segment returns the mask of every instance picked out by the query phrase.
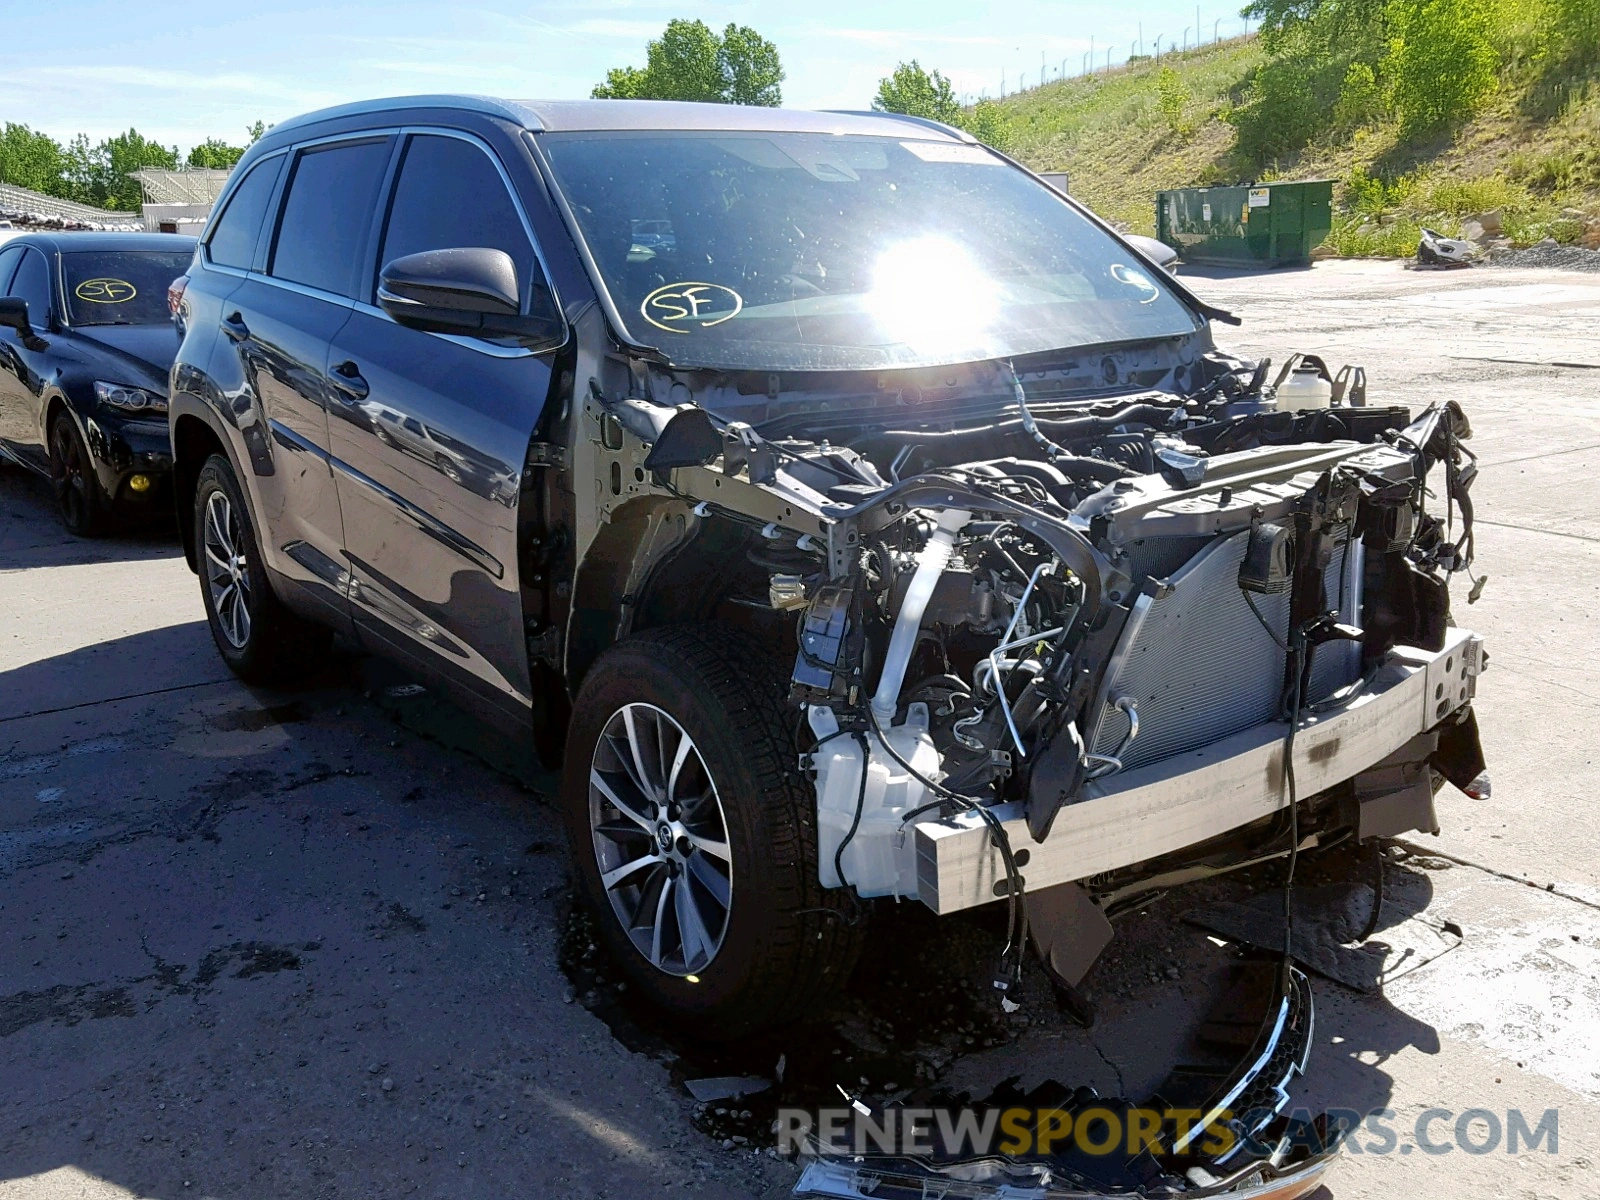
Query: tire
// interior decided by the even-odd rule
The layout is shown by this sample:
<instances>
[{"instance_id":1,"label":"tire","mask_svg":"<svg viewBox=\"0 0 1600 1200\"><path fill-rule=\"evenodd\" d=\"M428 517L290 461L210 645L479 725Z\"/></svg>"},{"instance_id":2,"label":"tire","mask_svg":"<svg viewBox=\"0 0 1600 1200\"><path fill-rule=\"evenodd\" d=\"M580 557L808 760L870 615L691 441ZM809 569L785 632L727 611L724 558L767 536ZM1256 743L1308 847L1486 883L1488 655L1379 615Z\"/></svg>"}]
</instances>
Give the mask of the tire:
<instances>
[{"instance_id":1,"label":"tire","mask_svg":"<svg viewBox=\"0 0 1600 1200\"><path fill-rule=\"evenodd\" d=\"M304 674L324 663L331 644L331 630L303 620L285 608L273 591L265 571L257 537L231 464L219 454L210 456L197 477L193 515L197 564L207 621L219 653L233 673L248 684L280 683Z\"/></svg>"},{"instance_id":2,"label":"tire","mask_svg":"<svg viewBox=\"0 0 1600 1200\"><path fill-rule=\"evenodd\" d=\"M50 478L63 524L74 535L87 538L96 538L106 535L110 526L110 499L101 487L87 448L73 419L65 411L57 413L50 425L48 443Z\"/></svg>"},{"instance_id":3,"label":"tire","mask_svg":"<svg viewBox=\"0 0 1600 1200\"><path fill-rule=\"evenodd\" d=\"M719 1040L739 1037L803 1016L845 982L860 951L864 923L847 919L845 892L819 886L814 792L797 770L792 723L785 708L786 681L774 667L753 658L730 630L698 625L652 630L613 647L595 663L578 694L569 728L560 801L583 897L594 912L599 935L632 982L666 1017L696 1035ZM688 801L652 811L638 784L638 763L623 756L634 746L643 746L645 771L660 781L682 760L668 798ZM692 748L680 753L679 734L687 734ZM659 836L668 821L677 839Z\"/></svg>"}]
</instances>

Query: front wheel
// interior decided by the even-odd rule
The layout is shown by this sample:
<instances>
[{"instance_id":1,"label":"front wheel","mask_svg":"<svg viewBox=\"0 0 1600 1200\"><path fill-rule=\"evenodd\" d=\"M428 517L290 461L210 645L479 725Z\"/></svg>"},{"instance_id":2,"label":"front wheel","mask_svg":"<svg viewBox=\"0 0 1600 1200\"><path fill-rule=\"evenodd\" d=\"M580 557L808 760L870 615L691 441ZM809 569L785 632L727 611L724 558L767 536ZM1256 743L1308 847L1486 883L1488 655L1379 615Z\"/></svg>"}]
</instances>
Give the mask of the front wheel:
<instances>
[{"instance_id":1,"label":"front wheel","mask_svg":"<svg viewBox=\"0 0 1600 1200\"><path fill-rule=\"evenodd\" d=\"M777 671L741 652L733 633L712 627L687 626L651 631L612 648L592 667L577 698L569 731L562 791L563 813L584 896L596 914L600 935L633 982L671 1018L702 1036L729 1039L799 1017L845 981L860 949L862 929L846 912L843 891L821 889L818 877L814 794L796 769L791 724L786 720L784 680Z\"/></svg>"},{"instance_id":2,"label":"front wheel","mask_svg":"<svg viewBox=\"0 0 1600 1200\"><path fill-rule=\"evenodd\" d=\"M267 579L256 536L232 467L221 455L212 455L203 466L197 480L193 518L203 603L216 647L231 671L247 683L259 684L283 681L322 665L331 642L331 631L303 620L283 606Z\"/></svg>"},{"instance_id":3,"label":"front wheel","mask_svg":"<svg viewBox=\"0 0 1600 1200\"><path fill-rule=\"evenodd\" d=\"M63 523L70 533L87 538L103 536L109 529L109 500L99 482L86 445L72 418L64 411L58 413L49 427L49 464L51 481Z\"/></svg>"}]
</instances>

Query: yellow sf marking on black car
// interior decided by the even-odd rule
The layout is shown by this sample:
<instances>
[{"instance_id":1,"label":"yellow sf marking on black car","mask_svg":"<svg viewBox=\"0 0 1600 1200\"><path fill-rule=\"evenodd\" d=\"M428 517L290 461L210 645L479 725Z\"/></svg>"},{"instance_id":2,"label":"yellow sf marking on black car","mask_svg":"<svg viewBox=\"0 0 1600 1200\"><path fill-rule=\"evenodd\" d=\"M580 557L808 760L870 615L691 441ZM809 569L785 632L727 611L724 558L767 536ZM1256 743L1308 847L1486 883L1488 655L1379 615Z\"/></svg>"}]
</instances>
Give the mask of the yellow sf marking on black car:
<instances>
[{"instance_id":1,"label":"yellow sf marking on black car","mask_svg":"<svg viewBox=\"0 0 1600 1200\"><path fill-rule=\"evenodd\" d=\"M641 315L653 325L670 332L687 333L686 325L696 324L701 328L709 328L732 318L742 310L743 300L739 293L722 285L699 282L680 282L659 287L646 296L641 305Z\"/></svg>"},{"instance_id":2,"label":"yellow sf marking on black car","mask_svg":"<svg viewBox=\"0 0 1600 1200\"><path fill-rule=\"evenodd\" d=\"M74 289L74 295L79 299L91 303L114 304L124 303L136 297L137 289L127 281L110 278L97 278L83 281Z\"/></svg>"}]
</instances>

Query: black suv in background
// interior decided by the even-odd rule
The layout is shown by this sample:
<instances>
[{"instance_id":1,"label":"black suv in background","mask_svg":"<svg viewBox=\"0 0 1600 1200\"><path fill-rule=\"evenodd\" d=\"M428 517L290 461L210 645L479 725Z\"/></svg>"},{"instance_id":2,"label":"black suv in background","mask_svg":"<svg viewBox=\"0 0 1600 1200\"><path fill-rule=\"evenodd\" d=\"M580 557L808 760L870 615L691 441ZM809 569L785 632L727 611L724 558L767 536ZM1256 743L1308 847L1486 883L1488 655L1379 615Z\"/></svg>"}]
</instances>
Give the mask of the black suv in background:
<instances>
[{"instance_id":1,"label":"black suv in background","mask_svg":"<svg viewBox=\"0 0 1600 1200\"><path fill-rule=\"evenodd\" d=\"M1263 369L1215 350L1208 307L1077 204L956 130L909 118L648 102L516 102L427 96L329 109L276 126L239 163L182 285L169 421L183 534L219 652L241 678L264 681L313 663L335 629L412 667L562 769L561 812L602 937L645 995L700 1032L730 1037L804 1013L849 973L872 898L904 896L942 913L1001 902L1012 929L1001 981L1017 979L1026 929L1052 975L1071 986L1111 937L1105 911L1131 909L1144 891L1285 852L1282 810L1296 813L1299 848L1433 826L1432 787L1482 771L1471 707L1479 641L1446 621L1448 576L1470 562L1470 545L1423 508L1427 494L1460 505L1471 471L1425 490L1429 469L1462 460L1459 408L1276 411Z\"/></svg>"}]
</instances>

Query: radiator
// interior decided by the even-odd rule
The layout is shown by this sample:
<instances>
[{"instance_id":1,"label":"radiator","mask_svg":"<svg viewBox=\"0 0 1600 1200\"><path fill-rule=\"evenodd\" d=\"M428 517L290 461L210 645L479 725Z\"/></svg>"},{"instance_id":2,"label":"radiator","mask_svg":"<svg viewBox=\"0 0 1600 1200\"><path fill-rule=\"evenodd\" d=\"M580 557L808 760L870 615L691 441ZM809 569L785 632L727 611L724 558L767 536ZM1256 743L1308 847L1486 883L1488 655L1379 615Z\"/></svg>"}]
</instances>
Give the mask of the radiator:
<instances>
[{"instance_id":1,"label":"radiator","mask_svg":"<svg viewBox=\"0 0 1600 1200\"><path fill-rule=\"evenodd\" d=\"M1127 770L1191 751L1278 717L1286 656L1273 637L1286 641L1290 601L1289 595L1250 595L1261 618L1254 614L1238 584L1238 572L1248 544L1248 530L1216 538L1167 579L1152 579L1136 600L1102 685L1096 725L1088 740L1094 754L1116 755ZM1361 582L1361 546L1341 540L1324 574L1324 605L1346 621L1357 622ZM1314 703L1355 680L1361 664L1359 643L1329 643L1315 650L1307 702ZM1116 702L1131 699L1136 703L1140 730L1132 743L1124 746L1130 720Z\"/></svg>"}]
</instances>

